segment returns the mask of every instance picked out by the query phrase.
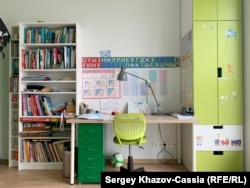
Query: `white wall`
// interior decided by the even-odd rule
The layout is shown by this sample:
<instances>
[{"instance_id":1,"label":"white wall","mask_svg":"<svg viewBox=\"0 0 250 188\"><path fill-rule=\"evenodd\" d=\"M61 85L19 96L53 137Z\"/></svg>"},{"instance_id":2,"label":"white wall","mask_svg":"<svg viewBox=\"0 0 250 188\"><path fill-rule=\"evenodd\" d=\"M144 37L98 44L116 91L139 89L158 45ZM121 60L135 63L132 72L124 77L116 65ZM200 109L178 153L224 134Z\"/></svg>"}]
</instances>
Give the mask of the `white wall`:
<instances>
[{"instance_id":1,"label":"white wall","mask_svg":"<svg viewBox=\"0 0 250 188\"><path fill-rule=\"evenodd\" d=\"M99 50L111 50L112 56L180 56L180 0L128 0L124 1L120 0L62 0L58 1L54 0L1 0L0 12L0 16L8 26L18 25L19 22L45 21L48 22L78 22L81 26L83 30L82 41L82 52L83 56L99 56ZM169 71L169 94L164 103L166 110L178 109L180 106L180 94L179 81L180 73L178 68ZM147 143L143 152L138 152L138 158L156 158L157 150L152 151L151 142L154 139L159 138L159 133L156 125L148 127L147 133L149 137L149 142ZM113 147L112 136L113 131L109 125L107 132L107 152L109 156L115 151L120 150L120 147ZM174 126L163 126L162 130L165 134L164 139L171 141L176 140L175 133L176 130ZM0 147L0 158L7 159L8 155L7 147ZM0 130L7 133L7 123L0 117ZM8 137L4 136L0 138L0 143L7 143ZM7 100L3 99L0 106L7 105ZM1 115L3 115L4 108L0 108ZM0 84L0 89L4 86ZM1 69L0 72L6 71ZM174 155L177 152L173 151Z\"/></svg>"}]
</instances>

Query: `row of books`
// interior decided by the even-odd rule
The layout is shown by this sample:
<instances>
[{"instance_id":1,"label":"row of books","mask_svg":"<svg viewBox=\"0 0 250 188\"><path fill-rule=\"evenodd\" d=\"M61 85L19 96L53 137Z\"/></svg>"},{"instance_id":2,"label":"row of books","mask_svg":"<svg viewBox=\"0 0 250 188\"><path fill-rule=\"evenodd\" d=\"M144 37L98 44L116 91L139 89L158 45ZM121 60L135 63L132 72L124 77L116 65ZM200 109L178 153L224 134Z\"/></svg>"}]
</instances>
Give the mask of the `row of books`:
<instances>
[{"instance_id":1,"label":"row of books","mask_svg":"<svg viewBox=\"0 0 250 188\"><path fill-rule=\"evenodd\" d=\"M21 54L21 63L22 69L51 69L55 68L66 69L72 69L76 67L76 52L75 47L71 46L65 46L60 48L53 47L55 48L50 48L38 49L30 50L22 49Z\"/></svg>"},{"instance_id":2,"label":"row of books","mask_svg":"<svg viewBox=\"0 0 250 188\"><path fill-rule=\"evenodd\" d=\"M19 79L18 75L14 75L12 76L11 76L9 81L10 83L9 84L9 88L10 92L18 92L19 90Z\"/></svg>"},{"instance_id":3,"label":"row of books","mask_svg":"<svg viewBox=\"0 0 250 188\"><path fill-rule=\"evenodd\" d=\"M39 122L39 120L43 118L41 118L29 118L31 119L35 119L34 122L29 122L30 120L25 121L28 118L24 117L25 120L21 120L23 123L22 130L23 131L19 132L19 136L24 138L33 137L70 137L71 135L71 124L64 124L64 126L62 126L61 127L60 122L53 122L53 119L51 122ZM51 119L49 118L44 118L43 119L45 119L48 121L47 119Z\"/></svg>"},{"instance_id":4,"label":"row of books","mask_svg":"<svg viewBox=\"0 0 250 188\"><path fill-rule=\"evenodd\" d=\"M61 140L57 141L45 140L22 140L20 144L21 144L20 157L21 162L62 162L63 160L63 152L66 148L70 147L70 140Z\"/></svg>"},{"instance_id":5,"label":"row of books","mask_svg":"<svg viewBox=\"0 0 250 188\"><path fill-rule=\"evenodd\" d=\"M13 57L18 57L19 55L19 43L17 42L12 42L11 49L12 58Z\"/></svg>"},{"instance_id":6,"label":"row of books","mask_svg":"<svg viewBox=\"0 0 250 188\"><path fill-rule=\"evenodd\" d=\"M56 30L52 30L48 28L44 27L39 28L31 27L24 28L24 43L75 43L75 28L73 27L69 27L65 26L61 28Z\"/></svg>"},{"instance_id":7,"label":"row of books","mask_svg":"<svg viewBox=\"0 0 250 188\"><path fill-rule=\"evenodd\" d=\"M54 106L53 105L51 100L50 97L36 94L22 94L22 115L25 116L47 116L60 115L62 111L66 108L66 103L61 103Z\"/></svg>"}]
</instances>

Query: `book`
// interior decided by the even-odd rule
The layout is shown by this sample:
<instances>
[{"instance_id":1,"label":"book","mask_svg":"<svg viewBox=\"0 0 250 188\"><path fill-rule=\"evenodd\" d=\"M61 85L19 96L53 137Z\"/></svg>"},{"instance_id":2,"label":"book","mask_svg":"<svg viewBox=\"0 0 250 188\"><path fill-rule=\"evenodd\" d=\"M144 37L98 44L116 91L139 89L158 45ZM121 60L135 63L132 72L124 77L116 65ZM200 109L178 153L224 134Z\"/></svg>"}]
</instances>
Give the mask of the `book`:
<instances>
[{"instance_id":1,"label":"book","mask_svg":"<svg viewBox=\"0 0 250 188\"><path fill-rule=\"evenodd\" d=\"M28 115L27 110L27 105L26 98L26 94L22 94L22 114L23 116L27 116Z\"/></svg>"},{"instance_id":2,"label":"book","mask_svg":"<svg viewBox=\"0 0 250 188\"><path fill-rule=\"evenodd\" d=\"M35 95L30 95L30 102L31 116L37 116L38 115L36 102Z\"/></svg>"},{"instance_id":3,"label":"book","mask_svg":"<svg viewBox=\"0 0 250 188\"><path fill-rule=\"evenodd\" d=\"M44 141L43 144L44 142L45 152L46 156L49 162L53 162L54 161L52 153L49 147L49 145L48 141Z\"/></svg>"},{"instance_id":4,"label":"book","mask_svg":"<svg viewBox=\"0 0 250 188\"><path fill-rule=\"evenodd\" d=\"M35 95L35 101L37 108L37 112L39 116L44 116L45 115L43 107L41 101L42 103L41 98L41 96L39 95Z\"/></svg>"},{"instance_id":5,"label":"book","mask_svg":"<svg viewBox=\"0 0 250 188\"><path fill-rule=\"evenodd\" d=\"M52 116L53 115L52 110L51 110L53 106L52 107L52 103L49 97L43 96L41 96L42 100L46 113L47 116Z\"/></svg>"},{"instance_id":6,"label":"book","mask_svg":"<svg viewBox=\"0 0 250 188\"><path fill-rule=\"evenodd\" d=\"M57 162L62 162L62 159L60 157L59 152L56 146L57 145L52 143L52 146L56 156Z\"/></svg>"},{"instance_id":7,"label":"book","mask_svg":"<svg viewBox=\"0 0 250 188\"><path fill-rule=\"evenodd\" d=\"M53 157L53 161L56 162L57 162L57 160L55 152L51 143L49 142L48 144Z\"/></svg>"},{"instance_id":8,"label":"book","mask_svg":"<svg viewBox=\"0 0 250 188\"><path fill-rule=\"evenodd\" d=\"M27 116L31 116L32 115L31 111L31 107L30 94L26 94L26 98L27 110Z\"/></svg>"},{"instance_id":9,"label":"book","mask_svg":"<svg viewBox=\"0 0 250 188\"><path fill-rule=\"evenodd\" d=\"M58 161L61 162L63 161L63 153L64 147L68 144L70 144L71 140L61 140L57 141L54 141L52 144L56 154Z\"/></svg>"},{"instance_id":10,"label":"book","mask_svg":"<svg viewBox=\"0 0 250 188\"><path fill-rule=\"evenodd\" d=\"M60 103L52 107L52 112L54 113L61 112L66 109L66 104L68 103L63 102L61 103Z\"/></svg>"},{"instance_id":11,"label":"book","mask_svg":"<svg viewBox=\"0 0 250 188\"><path fill-rule=\"evenodd\" d=\"M33 147L34 143L31 141L29 141L29 162L34 162L35 160L34 145Z\"/></svg>"}]
</instances>

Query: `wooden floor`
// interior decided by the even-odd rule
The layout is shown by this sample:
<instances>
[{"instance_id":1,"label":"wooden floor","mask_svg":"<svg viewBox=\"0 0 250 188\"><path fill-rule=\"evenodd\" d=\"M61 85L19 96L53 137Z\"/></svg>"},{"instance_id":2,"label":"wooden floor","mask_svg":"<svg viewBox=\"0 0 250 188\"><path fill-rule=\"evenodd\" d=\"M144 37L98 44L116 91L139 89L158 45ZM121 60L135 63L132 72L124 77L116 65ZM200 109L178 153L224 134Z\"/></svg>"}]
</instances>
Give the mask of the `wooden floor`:
<instances>
[{"instance_id":1,"label":"wooden floor","mask_svg":"<svg viewBox=\"0 0 250 188\"><path fill-rule=\"evenodd\" d=\"M16 167L9 168L7 164L3 165L3 163L0 167L0 187L3 188L40 188L74 188L78 187L89 188L100 188L100 184L78 184L77 179L75 179L75 184L70 186L69 182L69 178L64 178L62 175L62 170L23 170L19 171ZM158 163L156 164L135 164L135 168L143 166L146 171L156 172L155 171L165 172L188 171L183 165L173 164L162 164ZM105 171L119 171L119 168L115 168L108 165Z\"/></svg>"}]
</instances>

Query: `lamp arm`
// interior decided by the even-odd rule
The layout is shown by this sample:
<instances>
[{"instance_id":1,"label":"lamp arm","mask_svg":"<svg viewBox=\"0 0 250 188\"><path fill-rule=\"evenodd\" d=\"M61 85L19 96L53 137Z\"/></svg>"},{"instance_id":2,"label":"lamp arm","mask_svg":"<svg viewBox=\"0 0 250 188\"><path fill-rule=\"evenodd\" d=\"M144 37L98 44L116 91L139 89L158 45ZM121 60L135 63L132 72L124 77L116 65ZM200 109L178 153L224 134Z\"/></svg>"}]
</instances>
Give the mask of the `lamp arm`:
<instances>
[{"instance_id":1,"label":"lamp arm","mask_svg":"<svg viewBox=\"0 0 250 188\"><path fill-rule=\"evenodd\" d=\"M125 73L137 78L145 81L147 85L147 81L148 83L149 81L136 75L132 74L128 72L125 72Z\"/></svg>"},{"instance_id":2,"label":"lamp arm","mask_svg":"<svg viewBox=\"0 0 250 188\"><path fill-rule=\"evenodd\" d=\"M158 111L160 110L160 105L158 101L157 100L152 87L149 81L148 84L146 81L146 84L151 90L153 96L157 105Z\"/></svg>"},{"instance_id":3,"label":"lamp arm","mask_svg":"<svg viewBox=\"0 0 250 188\"><path fill-rule=\"evenodd\" d=\"M160 110L160 105L158 101L157 100L152 87L149 80L147 80L136 75L132 74L128 72L125 72L125 73L135 77L144 81L145 81L145 84L150 88L154 98L157 105L158 111Z\"/></svg>"}]
</instances>

